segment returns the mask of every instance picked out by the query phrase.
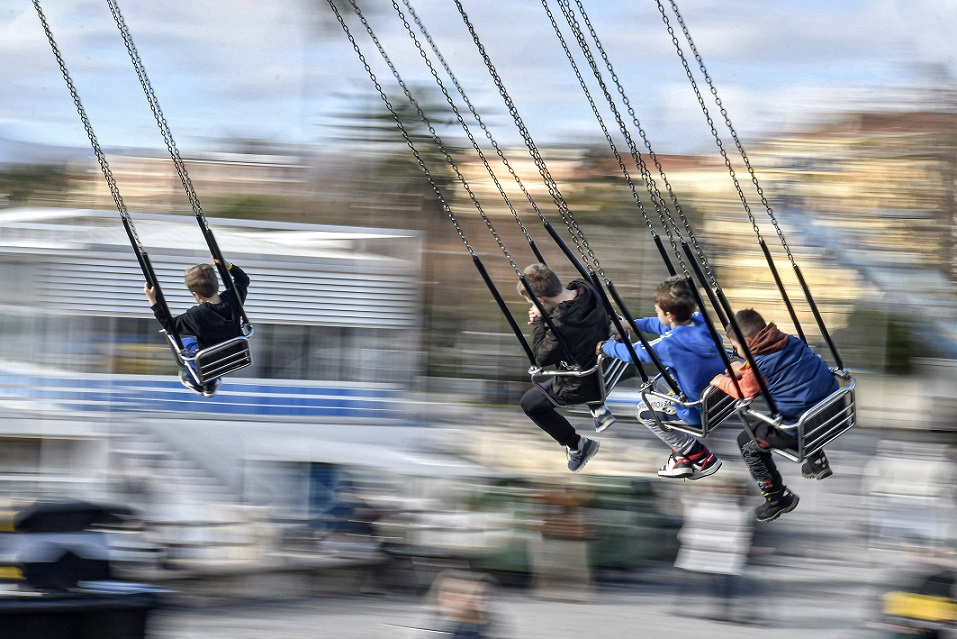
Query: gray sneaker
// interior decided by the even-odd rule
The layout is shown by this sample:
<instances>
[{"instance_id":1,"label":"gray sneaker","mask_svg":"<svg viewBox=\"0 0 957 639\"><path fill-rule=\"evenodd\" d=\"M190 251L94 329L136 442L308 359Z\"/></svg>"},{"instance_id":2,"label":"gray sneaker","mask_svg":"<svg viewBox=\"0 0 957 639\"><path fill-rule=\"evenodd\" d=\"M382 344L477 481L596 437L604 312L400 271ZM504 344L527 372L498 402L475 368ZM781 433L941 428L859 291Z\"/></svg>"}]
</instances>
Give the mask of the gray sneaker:
<instances>
[{"instance_id":1,"label":"gray sneaker","mask_svg":"<svg viewBox=\"0 0 957 639\"><path fill-rule=\"evenodd\" d=\"M597 433L601 433L614 424L617 420L610 410L603 404L598 406L589 408L594 420L595 430Z\"/></svg>"},{"instance_id":2,"label":"gray sneaker","mask_svg":"<svg viewBox=\"0 0 957 639\"><path fill-rule=\"evenodd\" d=\"M600 444L598 441L592 440L581 436L578 450L573 450L566 445L566 452L568 460L568 469L573 472L579 472L586 464L598 451Z\"/></svg>"}]
</instances>

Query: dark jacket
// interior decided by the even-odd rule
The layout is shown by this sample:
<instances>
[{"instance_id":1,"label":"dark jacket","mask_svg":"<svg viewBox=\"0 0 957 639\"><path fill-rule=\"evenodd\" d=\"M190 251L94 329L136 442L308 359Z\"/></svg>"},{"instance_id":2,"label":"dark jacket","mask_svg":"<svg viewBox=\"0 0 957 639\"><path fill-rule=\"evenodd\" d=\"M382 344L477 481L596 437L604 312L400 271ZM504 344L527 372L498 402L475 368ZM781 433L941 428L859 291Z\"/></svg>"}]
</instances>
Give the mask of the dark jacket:
<instances>
[{"instance_id":1,"label":"dark jacket","mask_svg":"<svg viewBox=\"0 0 957 639\"><path fill-rule=\"evenodd\" d=\"M219 292L220 301L217 305L206 302L195 305L182 314L173 318L172 327L168 325L158 304L151 307L157 319L164 328L181 336L190 335L196 337L199 350L242 335L241 318L241 304L245 301L250 280L243 270L233 263L229 271L235 288Z\"/></svg>"},{"instance_id":2,"label":"dark jacket","mask_svg":"<svg viewBox=\"0 0 957 639\"><path fill-rule=\"evenodd\" d=\"M576 280L569 283L566 288L578 291L576 299L560 303L551 313L550 317L566 346L582 369L592 368L597 361L596 344L609 336L609 318L597 293L587 282ZM555 365L561 368L567 368L567 355L554 334L541 318L534 322L533 343L532 348L537 367ZM567 403L581 403L600 400L600 384L595 374L585 377L555 377L552 388L556 396Z\"/></svg>"},{"instance_id":3,"label":"dark jacket","mask_svg":"<svg viewBox=\"0 0 957 639\"><path fill-rule=\"evenodd\" d=\"M824 360L816 354L800 339L781 333L771 322L751 340L758 345L752 351L758 370L766 381L767 387L785 423L793 424L808 410L838 389L838 384Z\"/></svg>"}]
</instances>

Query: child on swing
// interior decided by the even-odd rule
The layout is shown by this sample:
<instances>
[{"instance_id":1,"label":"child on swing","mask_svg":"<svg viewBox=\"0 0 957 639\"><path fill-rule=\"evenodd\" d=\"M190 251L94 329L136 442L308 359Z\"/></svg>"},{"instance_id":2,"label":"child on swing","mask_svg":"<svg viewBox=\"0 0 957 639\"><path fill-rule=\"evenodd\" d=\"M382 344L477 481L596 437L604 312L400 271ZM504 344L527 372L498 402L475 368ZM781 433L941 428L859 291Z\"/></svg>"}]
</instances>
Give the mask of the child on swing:
<instances>
[{"instance_id":1,"label":"child on swing","mask_svg":"<svg viewBox=\"0 0 957 639\"><path fill-rule=\"evenodd\" d=\"M561 337L561 342L542 317L538 307L532 304L529 310L529 324L534 328L532 349L536 366L557 365L561 367L568 356L561 344L565 344L582 369L588 369L595 365L597 358L595 347L598 342L609 337L609 318L597 293L590 284L582 280L574 280L564 287L556 274L548 266L538 263L524 268L523 275ZM595 374L584 377L553 377L544 384L545 389L535 386L527 391L520 400L521 407L528 417L558 443L566 448L569 471L579 472L598 450L599 442L579 435L567 419L556 410L556 405L587 404L594 418L596 431L601 432L614 422L615 418L602 402L600 385ZM531 304L524 286L519 282L516 289Z\"/></svg>"},{"instance_id":2,"label":"child on swing","mask_svg":"<svg viewBox=\"0 0 957 639\"><path fill-rule=\"evenodd\" d=\"M227 263L227 269L233 281L233 287L220 292L216 270L209 264L201 264L188 268L185 272L185 283L197 303L182 314L172 318L172 324L168 325L166 316L157 304L154 287L144 283L144 291L156 318L166 331L180 336L184 353L192 355L203 349L242 335L241 315L250 280L247 274L235 264ZM218 377L198 386L185 368L180 368L179 379L184 386L207 397L213 397L221 381ZM219 264L218 259L212 257L213 264Z\"/></svg>"},{"instance_id":3,"label":"child on swing","mask_svg":"<svg viewBox=\"0 0 957 639\"><path fill-rule=\"evenodd\" d=\"M724 361L701 313L696 311L696 299L685 277L677 275L665 280L656 288L655 301L656 316L637 320L635 326L639 331L660 335L650 346L661 363L669 372L684 395L691 401L697 401L710 380L724 369ZM636 408L636 418L671 448L672 452L664 466L657 473L660 477L697 480L715 473L723 463L692 435L673 429L668 425L699 425L701 421L700 409L656 398L648 403L641 401ZM599 350L609 356L634 364L625 344L614 341L599 343ZM651 356L640 344L634 344L635 352L641 362L652 362ZM655 391L665 394L671 389L660 379L656 384Z\"/></svg>"},{"instance_id":4,"label":"child on swing","mask_svg":"<svg viewBox=\"0 0 957 639\"><path fill-rule=\"evenodd\" d=\"M838 384L825 362L800 339L782 332L772 323L766 323L762 316L751 308L736 312L734 318L743 335L785 425L796 423L805 412L838 389ZM754 514L758 521L769 522L797 507L799 499L783 482L774 462L771 449L797 448L796 429L777 428L758 420L753 427L755 440L744 429L738 436L738 446L751 475L765 498L765 503L755 509ZM730 377L724 374L715 376L710 384L734 397L754 397L760 393L760 387L754 370L747 363L733 362L732 366L741 392L737 392ZM834 474L822 449L805 460L802 466L802 477L821 480ZM733 348L740 354L744 350L729 326L727 332Z\"/></svg>"}]
</instances>

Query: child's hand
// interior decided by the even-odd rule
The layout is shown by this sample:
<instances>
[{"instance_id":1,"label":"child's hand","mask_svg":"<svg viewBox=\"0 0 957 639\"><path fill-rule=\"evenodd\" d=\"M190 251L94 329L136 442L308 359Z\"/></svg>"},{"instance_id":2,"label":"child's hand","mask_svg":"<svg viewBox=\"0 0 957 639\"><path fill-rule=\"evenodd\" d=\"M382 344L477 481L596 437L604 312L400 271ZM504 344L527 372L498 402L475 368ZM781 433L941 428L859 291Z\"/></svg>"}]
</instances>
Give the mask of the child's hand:
<instances>
[{"instance_id":1,"label":"child's hand","mask_svg":"<svg viewBox=\"0 0 957 639\"><path fill-rule=\"evenodd\" d=\"M149 302L150 306L155 305L156 301L155 292L155 288L149 285L149 283L144 283L144 292Z\"/></svg>"},{"instance_id":2,"label":"child's hand","mask_svg":"<svg viewBox=\"0 0 957 639\"><path fill-rule=\"evenodd\" d=\"M541 313L539 311L538 306L532 305L528 312L528 317L529 319L528 324L533 325L535 321L541 317Z\"/></svg>"}]
</instances>

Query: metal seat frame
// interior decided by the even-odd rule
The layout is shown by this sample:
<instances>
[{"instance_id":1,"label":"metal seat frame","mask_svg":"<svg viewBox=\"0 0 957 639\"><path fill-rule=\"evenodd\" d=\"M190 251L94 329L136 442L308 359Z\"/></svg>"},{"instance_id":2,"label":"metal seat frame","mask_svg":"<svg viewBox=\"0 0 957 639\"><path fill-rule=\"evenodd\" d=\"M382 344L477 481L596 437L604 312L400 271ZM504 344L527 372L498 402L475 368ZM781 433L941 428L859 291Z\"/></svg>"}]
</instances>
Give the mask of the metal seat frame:
<instances>
[{"instance_id":1,"label":"metal seat frame","mask_svg":"<svg viewBox=\"0 0 957 639\"><path fill-rule=\"evenodd\" d=\"M244 334L220 343L202 349L191 355L184 354L177 346L169 332L163 331L170 343L171 348L178 362L188 373L196 385L202 385L252 365L252 361L249 340L253 333L252 327L244 328Z\"/></svg>"},{"instance_id":2,"label":"metal seat frame","mask_svg":"<svg viewBox=\"0 0 957 639\"><path fill-rule=\"evenodd\" d=\"M805 412L795 424L783 424L781 417L775 418L754 409L753 405L742 406L738 413L740 420L750 436L754 439L753 428L748 418L754 418L781 430L796 430L797 449L771 449L775 452L794 462L800 462L821 450L856 424L856 380L844 370L832 370L840 385L839 389Z\"/></svg>"},{"instance_id":3,"label":"metal seat frame","mask_svg":"<svg viewBox=\"0 0 957 639\"><path fill-rule=\"evenodd\" d=\"M654 408L654 398L662 400L688 408L699 408L701 416L701 425L688 424L681 422L664 424L661 420L656 410L651 411L659 426L693 435L697 437L705 437L739 409L740 405L749 401L736 399L714 387L710 386L706 387L701 396L697 401L682 400L673 394L666 394L654 390L654 383L662 377L658 375L643 386L640 392L643 402L650 407Z\"/></svg>"},{"instance_id":4,"label":"metal seat frame","mask_svg":"<svg viewBox=\"0 0 957 639\"><path fill-rule=\"evenodd\" d=\"M597 375L599 380L600 398L587 403L600 403L606 400L609 392L617 385L629 364L622 360L599 353L595 365L587 369L557 369L547 370L542 367L530 367L529 372L532 383L544 393L557 408L571 408L576 405L561 404L556 399L546 388L545 383L549 380L556 377L575 377L580 378L592 375Z\"/></svg>"}]
</instances>

